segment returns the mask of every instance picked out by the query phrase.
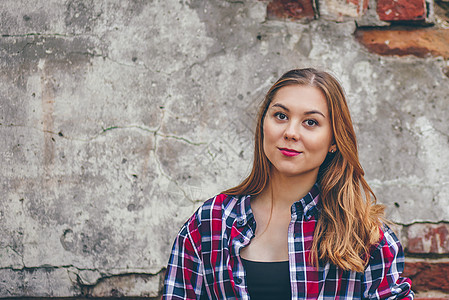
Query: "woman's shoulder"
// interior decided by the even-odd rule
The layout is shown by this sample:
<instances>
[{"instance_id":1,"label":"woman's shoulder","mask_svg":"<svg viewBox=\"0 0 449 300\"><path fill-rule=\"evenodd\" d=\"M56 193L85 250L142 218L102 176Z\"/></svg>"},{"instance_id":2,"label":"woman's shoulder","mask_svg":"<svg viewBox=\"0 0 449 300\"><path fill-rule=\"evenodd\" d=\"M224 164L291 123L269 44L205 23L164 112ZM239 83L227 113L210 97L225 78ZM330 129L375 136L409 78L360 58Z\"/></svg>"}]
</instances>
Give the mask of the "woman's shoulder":
<instances>
[{"instance_id":1,"label":"woman's shoulder","mask_svg":"<svg viewBox=\"0 0 449 300\"><path fill-rule=\"evenodd\" d=\"M380 234L379 242L376 244L372 252L383 252L383 256L387 252L391 253L391 255L395 255L398 253L402 253L403 251L402 246L399 239L395 233L387 224L383 223L381 227L379 228Z\"/></svg>"},{"instance_id":2,"label":"woman's shoulder","mask_svg":"<svg viewBox=\"0 0 449 300\"><path fill-rule=\"evenodd\" d=\"M192 240L195 244L200 242L203 237L209 237L213 235L220 234L223 228L231 228L234 223L247 218L249 207L249 196L236 196L223 194L219 194L204 202L184 224L181 228L178 234L178 238L187 238ZM224 222L228 226L221 226Z\"/></svg>"},{"instance_id":3,"label":"woman's shoulder","mask_svg":"<svg viewBox=\"0 0 449 300\"><path fill-rule=\"evenodd\" d=\"M239 198L239 196L235 196L229 195L222 193L219 194L205 201L205 202L198 208L203 210L216 209L219 207L225 206L232 201Z\"/></svg>"},{"instance_id":4,"label":"woman's shoulder","mask_svg":"<svg viewBox=\"0 0 449 300\"><path fill-rule=\"evenodd\" d=\"M221 193L205 201L195 212L184 225L188 225L194 223L195 226L201 226L201 224L205 222L216 221L220 221L237 218L242 215L247 214L249 209L249 200L250 196L246 195L229 195Z\"/></svg>"},{"instance_id":5,"label":"woman's shoulder","mask_svg":"<svg viewBox=\"0 0 449 300\"><path fill-rule=\"evenodd\" d=\"M248 207L249 196L245 195L229 195L221 193L209 199L202 204L198 209L196 213L199 220L216 219L216 218L223 219L224 217L233 216L233 215L245 213Z\"/></svg>"},{"instance_id":6,"label":"woman's shoulder","mask_svg":"<svg viewBox=\"0 0 449 300\"><path fill-rule=\"evenodd\" d=\"M248 196L249 195L229 195L222 193L221 193L205 201L205 202L198 208L203 210L212 209L217 209L218 207L222 207L226 208L231 207L229 206L234 207L242 204Z\"/></svg>"}]
</instances>

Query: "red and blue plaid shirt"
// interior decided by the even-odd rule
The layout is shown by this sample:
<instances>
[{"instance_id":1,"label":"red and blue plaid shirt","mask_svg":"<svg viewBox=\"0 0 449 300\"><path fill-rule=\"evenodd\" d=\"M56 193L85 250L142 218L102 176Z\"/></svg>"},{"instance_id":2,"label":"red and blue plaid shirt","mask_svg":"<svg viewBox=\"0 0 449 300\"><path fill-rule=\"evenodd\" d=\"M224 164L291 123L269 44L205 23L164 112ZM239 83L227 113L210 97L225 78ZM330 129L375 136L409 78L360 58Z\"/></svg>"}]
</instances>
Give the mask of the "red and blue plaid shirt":
<instances>
[{"instance_id":1,"label":"red and blue plaid shirt","mask_svg":"<svg viewBox=\"0 0 449 300\"><path fill-rule=\"evenodd\" d=\"M244 268L239 254L241 249L249 244L254 235L256 224L250 205L250 196L229 196L221 194L204 203L184 225L176 238L169 261L165 281L163 299L249 299ZM304 198L292 205L291 220L288 230L289 267L292 299L414 299L410 279L400 277L404 264L403 250L396 236L388 227L383 228L380 241L370 254L370 260L364 272L345 271L330 263L321 263L318 269L309 263L310 251L316 222L319 212L317 205L319 197L319 190L316 184Z\"/></svg>"}]
</instances>

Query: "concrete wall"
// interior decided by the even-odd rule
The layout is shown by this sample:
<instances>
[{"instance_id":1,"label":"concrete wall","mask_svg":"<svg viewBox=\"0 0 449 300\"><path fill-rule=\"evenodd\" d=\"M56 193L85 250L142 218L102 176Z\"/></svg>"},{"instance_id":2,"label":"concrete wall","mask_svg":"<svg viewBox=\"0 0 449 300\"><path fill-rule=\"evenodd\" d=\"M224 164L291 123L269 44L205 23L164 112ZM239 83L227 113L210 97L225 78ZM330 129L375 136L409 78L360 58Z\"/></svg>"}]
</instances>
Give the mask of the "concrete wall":
<instances>
[{"instance_id":1,"label":"concrete wall","mask_svg":"<svg viewBox=\"0 0 449 300\"><path fill-rule=\"evenodd\" d=\"M360 146L360 157L368 179L380 201L388 206L388 216L398 224L397 230L406 246L412 240L409 262L437 268L448 264L449 192L448 57L444 48L447 44L447 2L423 2L425 15L410 14L420 22L405 24L421 31L436 30L443 41L440 45L408 45L403 52L372 53L364 37L367 33L360 26L393 28L375 1L360 0L280 1L169 0L135 1L52 0L18 1L0 1L0 193L0 297L17 296L140 296L157 297L173 239L180 226L202 201L237 183L248 173L252 157L254 117L258 106L269 86L285 71L292 68L311 66L331 71L339 78L346 90ZM449 293L449 286L443 284L433 288L438 293ZM385 37L382 50L390 44ZM413 52L418 47L422 56Z\"/></svg>"}]
</instances>

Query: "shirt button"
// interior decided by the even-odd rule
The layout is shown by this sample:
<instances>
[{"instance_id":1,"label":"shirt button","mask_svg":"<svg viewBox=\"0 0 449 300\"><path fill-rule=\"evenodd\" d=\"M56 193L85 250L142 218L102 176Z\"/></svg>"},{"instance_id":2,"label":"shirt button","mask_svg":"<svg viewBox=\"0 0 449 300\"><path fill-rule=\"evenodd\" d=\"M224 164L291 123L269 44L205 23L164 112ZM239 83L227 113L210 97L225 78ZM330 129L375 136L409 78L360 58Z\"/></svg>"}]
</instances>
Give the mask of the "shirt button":
<instances>
[{"instance_id":1,"label":"shirt button","mask_svg":"<svg viewBox=\"0 0 449 300\"><path fill-rule=\"evenodd\" d=\"M244 221L242 220L240 220L237 222L238 226L242 226L244 223Z\"/></svg>"},{"instance_id":2,"label":"shirt button","mask_svg":"<svg viewBox=\"0 0 449 300\"><path fill-rule=\"evenodd\" d=\"M239 285L240 284L242 283L242 279L238 277L236 278L235 279L235 283Z\"/></svg>"}]
</instances>

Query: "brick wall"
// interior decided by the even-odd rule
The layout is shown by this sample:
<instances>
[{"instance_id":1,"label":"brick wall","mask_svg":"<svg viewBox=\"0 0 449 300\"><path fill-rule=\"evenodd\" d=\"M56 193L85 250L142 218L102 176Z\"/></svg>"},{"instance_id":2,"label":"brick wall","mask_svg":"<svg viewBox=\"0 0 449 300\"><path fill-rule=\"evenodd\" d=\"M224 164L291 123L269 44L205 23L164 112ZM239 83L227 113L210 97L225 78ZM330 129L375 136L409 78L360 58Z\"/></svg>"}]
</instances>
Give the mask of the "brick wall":
<instances>
[{"instance_id":1,"label":"brick wall","mask_svg":"<svg viewBox=\"0 0 449 300\"><path fill-rule=\"evenodd\" d=\"M368 51L382 55L396 55L400 56L413 55L419 57L441 57L445 59L449 59L449 1L443 0L435 3L431 0L380 0L376 1L360 0L319 0L315 1L309 0L274 0L267 3L267 15L269 19L278 19L305 22L319 18L340 22L354 20L358 25L354 36Z\"/></svg>"},{"instance_id":2,"label":"brick wall","mask_svg":"<svg viewBox=\"0 0 449 300\"><path fill-rule=\"evenodd\" d=\"M412 279L414 290L428 294L440 295L442 297L449 298L449 261L448 257L449 251L449 224L445 223L419 223L402 227L402 241L404 245L407 257L404 275Z\"/></svg>"},{"instance_id":3,"label":"brick wall","mask_svg":"<svg viewBox=\"0 0 449 300\"><path fill-rule=\"evenodd\" d=\"M415 0L319 0L315 1L309 0L290 1L286 0L274 0L267 3L267 17L273 19L288 20L307 23L314 19L323 18L330 21L343 22L353 20L358 25L353 37L370 52L384 56L415 56L421 58L449 59L449 1ZM412 279L413 287L418 299L449 299L449 224L442 222L425 222L406 225L396 225L395 229L405 249L406 259L404 275ZM449 67L442 71L449 77Z\"/></svg>"}]
</instances>

